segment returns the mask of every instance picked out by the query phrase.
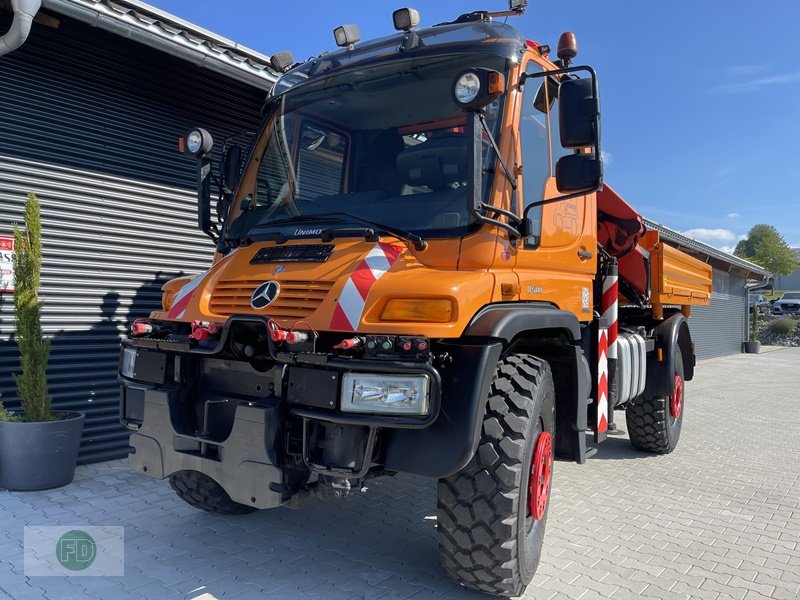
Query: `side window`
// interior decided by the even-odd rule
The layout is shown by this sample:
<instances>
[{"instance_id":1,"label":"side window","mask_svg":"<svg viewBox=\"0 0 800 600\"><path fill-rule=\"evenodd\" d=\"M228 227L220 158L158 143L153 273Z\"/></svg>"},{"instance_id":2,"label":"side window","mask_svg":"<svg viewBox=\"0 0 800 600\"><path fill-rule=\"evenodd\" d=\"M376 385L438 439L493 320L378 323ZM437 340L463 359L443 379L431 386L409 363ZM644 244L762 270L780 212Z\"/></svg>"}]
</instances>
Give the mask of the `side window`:
<instances>
[{"instance_id":1,"label":"side window","mask_svg":"<svg viewBox=\"0 0 800 600\"><path fill-rule=\"evenodd\" d=\"M570 152L561 147L558 122L558 105L556 100L557 88L552 82L547 86L545 78L529 79L523 89L523 95L520 125L520 139L522 159L524 196L523 207L527 208L530 204L543 200L547 178L553 175L554 164L560 157ZM542 205L537 205L527 212L532 224L532 234L525 242L526 248L535 248L540 244Z\"/></svg>"}]
</instances>

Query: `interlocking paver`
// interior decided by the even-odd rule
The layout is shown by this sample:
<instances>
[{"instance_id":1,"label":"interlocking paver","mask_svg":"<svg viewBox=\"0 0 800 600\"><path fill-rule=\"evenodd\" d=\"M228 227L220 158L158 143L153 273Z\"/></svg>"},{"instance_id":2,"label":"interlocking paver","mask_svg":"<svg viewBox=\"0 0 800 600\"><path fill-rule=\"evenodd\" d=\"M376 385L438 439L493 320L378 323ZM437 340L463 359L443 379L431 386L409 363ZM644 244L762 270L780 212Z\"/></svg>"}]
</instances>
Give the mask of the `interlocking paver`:
<instances>
[{"instance_id":1,"label":"interlocking paver","mask_svg":"<svg viewBox=\"0 0 800 600\"><path fill-rule=\"evenodd\" d=\"M800 388L800 349L788 349L756 355L742 355L700 362L694 381L687 384L687 405L681 443L672 455L654 456L637 453L626 440L624 414L616 413L620 430L583 466L563 461L556 464L544 554L536 577L523 598L541 600L611 599L796 600L800 599L800 421L796 407L796 390ZM367 482L368 491L344 502L309 499L296 510L280 509L233 518L202 513L180 502L166 483L134 475L124 460L78 467L74 483L58 490L20 494L0 492L0 522L9 524L0 531L0 599L125 598L331 600L404 598L474 600L485 598L448 580L437 561L434 481L404 475ZM86 578L26 578L21 570L23 525L125 525L126 568L124 577Z\"/></svg>"}]
</instances>

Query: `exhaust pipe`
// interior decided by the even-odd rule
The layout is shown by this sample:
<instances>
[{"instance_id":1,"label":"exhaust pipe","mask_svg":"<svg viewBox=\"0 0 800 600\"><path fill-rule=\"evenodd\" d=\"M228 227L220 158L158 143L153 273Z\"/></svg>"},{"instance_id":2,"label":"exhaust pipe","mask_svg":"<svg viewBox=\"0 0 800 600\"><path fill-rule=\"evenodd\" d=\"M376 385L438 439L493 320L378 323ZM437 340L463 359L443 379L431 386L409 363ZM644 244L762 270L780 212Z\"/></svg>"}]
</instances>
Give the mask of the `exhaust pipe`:
<instances>
[{"instance_id":1,"label":"exhaust pipe","mask_svg":"<svg viewBox=\"0 0 800 600\"><path fill-rule=\"evenodd\" d=\"M25 42L30 32L32 22L41 5L41 0L11 0L14 17L11 26L6 34L0 37L0 56L17 49Z\"/></svg>"}]
</instances>

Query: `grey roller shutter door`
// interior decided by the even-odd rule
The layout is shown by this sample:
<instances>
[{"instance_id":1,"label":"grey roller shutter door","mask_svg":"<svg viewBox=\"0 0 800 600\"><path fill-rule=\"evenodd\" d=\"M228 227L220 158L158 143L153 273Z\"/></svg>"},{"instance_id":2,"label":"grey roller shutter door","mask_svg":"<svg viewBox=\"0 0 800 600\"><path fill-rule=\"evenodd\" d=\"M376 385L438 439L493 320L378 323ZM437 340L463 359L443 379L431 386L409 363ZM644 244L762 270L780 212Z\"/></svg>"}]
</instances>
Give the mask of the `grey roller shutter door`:
<instances>
[{"instance_id":1,"label":"grey roller shutter door","mask_svg":"<svg viewBox=\"0 0 800 600\"><path fill-rule=\"evenodd\" d=\"M740 353L742 349L742 344L747 338L747 294L744 278L713 269L714 286L711 304L706 307L694 307L689 322L692 339L696 347L697 358L708 358Z\"/></svg>"},{"instance_id":2,"label":"grey roller shutter door","mask_svg":"<svg viewBox=\"0 0 800 600\"><path fill-rule=\"evenodd\" d=\"M160 285L179 274L195 274L208 268L213 252L210 240L196 230L195 163L177 152L177 137L195 125L205 126L217 140L217 154L223 138L257 127L263 92L130 41L80 23L64 20L57 31L37 24L24 47L0 59L0 234L11 233L11 223L20 220L26 193L34 190L42 203L44 250L42 285L44 332L53 342L49 368L50 391L55 409L86 411L87 418L79 461L87 462L123 456L127 448L127 432L119 425L117 369L120 339L134 317L147 314L160 306ZM11 294L0 294L0 398L12 409L19 405L11 373L19 369L16 345L12 339L14 315ZM6 15L1 16L0 31L7 29Z\"/></svg>"}]
</instances>

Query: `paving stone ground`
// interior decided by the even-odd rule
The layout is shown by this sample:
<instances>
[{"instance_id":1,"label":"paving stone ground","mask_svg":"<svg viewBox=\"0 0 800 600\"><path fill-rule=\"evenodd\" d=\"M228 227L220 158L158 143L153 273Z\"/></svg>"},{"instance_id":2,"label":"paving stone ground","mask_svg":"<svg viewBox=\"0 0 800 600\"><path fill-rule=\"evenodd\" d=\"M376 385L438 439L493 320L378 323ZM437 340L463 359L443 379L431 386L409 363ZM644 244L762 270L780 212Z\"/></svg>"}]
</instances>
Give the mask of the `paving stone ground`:
<instances>
[{"instance_id":1,"label":"paving stone ground","mask_svg":"<svg viewBox=\"0 0 800 600\"><path fill-rule=\"evenodd\" d=\"M585 465L557 462L542 564L524 597L537 600L610 598L784 600L800 598L800 347L701 361L694 381L688 384L684 429L679 447L671 456L644 455L632 449L625 434L624 415L619 415L621 434L609 440ZM79 467L73 484L57 490L25 493L0 492L0 600L126 598L211 600L215 598L300 600L364 598L465 599L486 598L450 582L439 567L435 537L435 484L430 480L404 475L372 481L366 494L349 501L307 501L297 510L283 508L234 518L199 512L180 501L166 483L134 475L123 460ZM26 577L23 573L23 525L120 525L125 527L125 575L121 577Z\"/></svg>"}]
</instances>

